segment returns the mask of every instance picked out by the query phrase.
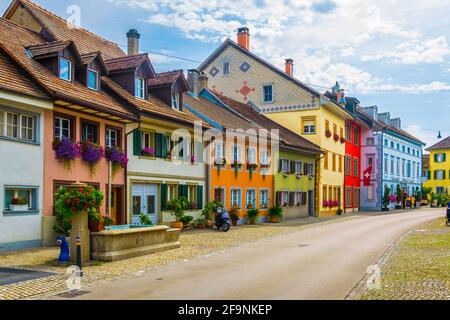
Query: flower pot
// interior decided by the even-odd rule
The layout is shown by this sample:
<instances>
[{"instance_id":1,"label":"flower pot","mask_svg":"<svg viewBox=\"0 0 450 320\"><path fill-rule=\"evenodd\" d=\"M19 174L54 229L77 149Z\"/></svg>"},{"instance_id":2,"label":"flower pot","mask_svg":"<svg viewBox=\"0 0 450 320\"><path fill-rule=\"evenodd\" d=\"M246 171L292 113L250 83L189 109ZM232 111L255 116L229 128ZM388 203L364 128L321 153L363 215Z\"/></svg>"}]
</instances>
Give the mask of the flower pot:
<instances>
[{"instance_id":1,"label":"flower pot","mask_svg":"<svg viewBox=\"0 0 450 320\"><path fill-rule=\"evenodd\" d=\"M208 229L209 228L213 228L215 223L214 221L208 221L207 224Z\"/></svg>"},{"instance_id":2,"label":"flower pot","mask_svg":"<svg viewBox=\"0 0 450 320\"><path fill-rule=\"evenodd\" d=\"M238 220L232 220L232 226L237 226L238 224Z\"/></svg>"},{"instance_id":3,"label":"flower pot","mask_svg":"<svg viewBox=\"0 0 450 320\"><path fill-rule=\"evenodd\" d=\"M250 226L251 225L255 225L255 218L250 218L249 221Z\"/></svg>"},{"instance_id":4,"label":"flower pot","mask_svg":"<svg viewBox=\"0 0 450 320\"><path fill-rule=\"evenodd\" d=\"M90 221L89 222L89 230L92 232L100 232L104 230L105 228L105 226L104 222Z\"/></svg>"},{"instance_id":5,"label":"flower pot","mask_svg":"<svg viewBox=\"0 0 450 320\"><path fill-rule=\"evenodd\" d=\"M10 210L13 211L28 211L28 206L27 204L23 205L15 205L11 204L10 206Z\"/></svg>"},{"instance_id":6,"label":"flower pot","mask_svg":"<svg viewBox=\"0 0 450 320\"><path fill-rule=\"evenodd\" d=\"M280 219L281 220L279 216L270 216L270 222L273 223L280 223Z\"/></svg>"},{"instance_id":7,"label":"flower pot","mask_svg":"<svg viewBox=\"0 0 450 320\"><path fill-rule=\"evenodd\" d=\"M175 229L179 229L183 230L184 226L183 222L171 222L170 225L171 228Z\"/></svg>"}]
</instances>

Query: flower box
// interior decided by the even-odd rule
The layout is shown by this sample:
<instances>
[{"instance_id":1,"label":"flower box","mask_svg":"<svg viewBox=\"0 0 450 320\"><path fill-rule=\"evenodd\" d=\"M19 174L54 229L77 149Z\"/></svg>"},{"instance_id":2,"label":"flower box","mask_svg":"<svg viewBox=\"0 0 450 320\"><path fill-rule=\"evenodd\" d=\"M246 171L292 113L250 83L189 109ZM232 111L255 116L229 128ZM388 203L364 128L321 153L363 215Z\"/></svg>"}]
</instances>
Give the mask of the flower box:
<instances>
[{"instance_id":1,"label":"flower box","mask_svg":"<svg viewBox=\"0 0 450 320\"><path fill-rule=\"evenodd\" d=\"M231 166L233 168L242 168L242 165L244 164L240 163L234 162L236 163L232 163Z\"/></svg>"},{"instance_id":2,"label":"flower box","mask_svg":"<svg viewBox=\"0 0 450 320\"><path fill-rule=\"evenodd\" d=\"M337 142L338 142L340 138L338 134L334 134L334 141Z\"/></svg>"},{"instance_id":3,"label":"flower box","mask_svg":"<svg viewBox=\"0 0 450 320\"><path fill-rule=\"evenodd\" d=\"M345 143L345 139L346 138L342 137L341 136L340 141L343 145Z\"/></svg>"},{"instance_id":4,"label":"flower box","mask_svg":"<svg viewBox=\"0 0 450 320\"><path fill-rule=\"evenodd\" d=\"M146 148L142 149L142 155L145 156L154 157L155 155L155 149L151 148Z\"/></svg>"},{"instance_id":5,"label":"flower box","mask_svg":"<svg viewBox=\"0 0 450 320\"><path fill-rule=\"evenodd\" d=\"M23 205L16 205L10 204L10 211L16 212L23 211L28 211L28 206L27 204Z\"/></svg>"},{"instance_id":6,"label":"flower box","mask_svg":"<svg viewBox=\"0 0 450 320\"><path fill-rule=\"evenodd\" d=\"M325 134L327 138L330 138L332 136L332 132L330 130L326 130Z\"/></svg>"},{"instance_id":7,"label":"flower box","mask_svg":"<svg viewBox=\"0 0 450 320\"><path fill-rule=\"evenodd\" d=\"M264 169L270 168L271 165L269 164L261 164L261 168Z\"/></svg>"},{"instance_id":8,"label":"flower box","mask_svg":"<svg viewBox=\"0 0 450 320\"><path fill-rule=\"evenodd\" d=\"M257 169L258 165L253 163L247 163L247 169L249 170L253 170Z\"/></svg>"}]
</instances>

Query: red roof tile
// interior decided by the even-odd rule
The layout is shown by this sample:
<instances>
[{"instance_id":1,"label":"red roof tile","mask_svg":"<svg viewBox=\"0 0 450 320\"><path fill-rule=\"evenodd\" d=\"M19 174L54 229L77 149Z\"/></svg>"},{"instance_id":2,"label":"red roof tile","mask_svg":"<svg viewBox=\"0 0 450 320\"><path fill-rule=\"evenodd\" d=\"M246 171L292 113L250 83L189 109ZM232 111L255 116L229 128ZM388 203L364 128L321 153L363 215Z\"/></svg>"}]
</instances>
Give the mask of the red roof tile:
<instances>
[{"instance_id":1,"label":"red roof tile","mask_svg":"<svg viewBox=\"0 0 450 320\"><path fill-rule=\"evenodd\" d=\"M140 54L131 56L127 56L108 60L105 60L105 63L109 71L111 72L119 70L135 69L148 59L148 55L149 54L145 53L144 54Z\"/></svg>"},{"instance_id":2,"label":"red roof tile","mask_svg":"<svg viewBox=\"0 0 450 320\"><path fill-rule=\"evenodd\" d=\"M153 87L157 86L164 85L172 84L177 81L179 77L183 74L183 70L174 70L176 71L165 72L156 74L156 77L148 80L150 81L148 81L149 86Z\"/></svg>"},{"instance_id":3,"label":"red roof tile","mask_svg":"<svg viewBox=\"0 0 450 320\"><path fill-rule=\"evenodd\" d=\"M426 149L427 151L443 149L450 149L450 136L444 139L432 146Z\"/></svg>"}]
</instances>

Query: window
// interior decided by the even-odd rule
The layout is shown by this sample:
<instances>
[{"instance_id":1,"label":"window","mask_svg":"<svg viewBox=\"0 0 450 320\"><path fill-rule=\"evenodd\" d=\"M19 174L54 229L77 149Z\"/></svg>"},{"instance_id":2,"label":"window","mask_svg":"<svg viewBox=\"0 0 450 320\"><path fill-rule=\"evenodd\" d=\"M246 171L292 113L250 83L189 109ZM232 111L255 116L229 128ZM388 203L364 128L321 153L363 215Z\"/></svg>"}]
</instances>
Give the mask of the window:
<instances>
[{"instance_id":1,"label":"window","mask_svg":"<svg viewBox=\"0 0 450 320\"><path fill-rule=\"evenodd\" d=\"M231 206L237 206L240 208L242 208L241 199L241 189L231 189Z\"/></svg>"},{"instance_id":2,"label":"window","mask_svg":"<svg viewBox=\"0 0 450 320\"><path fill-rule=\"evenodd\" d=\"M352 129L351 125L347 124L345 130L346 128L345 133L345 138L347 141L351 141L351 127Z\"/></svg>"},{"instance_id":3,"label":"window","mask_svg":"<svg viewBox=\"0 0 450 320\"><path fill-rule=\"evenodd\" d=\"M315 134L316 132L316 123L315 118L307 117L303 118L302 117L303 130L303 134Z\"/></svg>"},{"instance_id":4,"label":"window","mask_svg":"<svg viewBox=\"0 0 450 320\"><path fill-rule=\"evenodd\" d=\"M373 138L367 138L366 143L368 144L366 145L373 146L375 143L375 139Z\"/></svg>"},{"instance_id":5,"label":"window","mask_svg":"<svg viewBox=\"0 0 450 320\"><path fill-rule=\"evenodd\" d=\"M177 199L178 197L178 186L176 185L168 185L167 188L167 201L170 202Z\"/></svg>"},{"instance_id":6,"label":"window","mask_svg":"<svg viewBox=\"0 0 450 320\"><path fill-rule=\"evenodd\" d=\"M352 207L352 189L351 187L347 187L345 188L346 196L345 203L347 208Z\"/></svg>"},{"instance_id":7,"label":"window","mask_svg":"<svg viewBox=\"0 0 450 320\"><path fill-rule=\"evenodd\" d=\"M359 130L358 128L354 128L354 143L355 145L359 145Z\"/></svg>"},{"instance_id":8,"label":"window","mask_svg":"<svg viewBox=\"0 0 450 320\"><path fill-rule=\"evenodd\" d=\"M387 174L388 174L389 170L388 172L389 168L389 161L388 156L389 155L385 154L384 159L384 173Z\"/></svg>"},{"instance_id":9,"label":"window","mask_svg":"<svg viewBox=\"0 0 450 320\"><path fill-rule=\"evenodd\" d=\"M322 194L323 196L323 202L328 201L328 195L327 190L328 190L327 186L323 186Z\"/></svg>"},{"instance_id":10,"label":"window","mask_svg":"<svg viewBox=\"0 0 450 320\"><path fill-rule=\"evenodd\" d=\"M368 189L367 200L373 201L371 200L374 200L374 185L369 185L367 191Z\"/></svg>"},{"instance_id":11,"label":"window","mask_svg":"<svg viewBox=\"0 0 450 320\"><path fill-rule=\"evenodd\" d=\"M400 176L400 159L398 156L396 160L397 163L396 168L396 172L397 176Z\"/></svg>"},{"instance_id":12,"label":"window","mask_svg":"<svg viewBox=\"0 0 450 320\"><path fill-rule=\"evenodd\" d=\"M359 159L357 158L353 158L353 173L354 177L358 177L359 175Z\"/></svg>"},{"instance_id":13,"label":"window","mask_svg":"<svg viewBox=\"0 0 450 320\"><path fill-rule=\"evenodd\" d=\"M326 151L325 150L324 159L323 157L324 163L324 169L327 170L328 170L329 164L328 156L328 152Z\"/></svg>"},{"instance_id":14,"label":"window","mask_svg":"<svg viewBox=\"0 0 450 320\"><path fill-rule=\"evenodd\" d=\"M291 199L293 200L291 204L291 205L296 206L301 206L303 201L302 200L302 196L303 196L302 192L293 192L292 195L293 198Z\"/></svg>"},{"instance_id":15,"label":"window","mask_svg":"<svg viewBox=\"0 0 450 320\"><path fill-rule=\"evenodd\" d=\"M342 173L343 171L343 156L341 155L339 155L338 158L339 172Z\"/></svg>"},{"instance_id":16,"label":"window","mask_svg":"<svg viewBox=\"0 0 450 320\"><path fill-rule=\"evenodd\" d=\"M20 138L23 140L28 141L34 141L34 117L26 115L21 115L21 134Z\"/></svg>"},{"instance_id":17,"label":"window","mask_svg":"<svg viewBox=\"0 0 450 320\"><path fill-rule=\"evenodd\" d=\"M332 171L336 171L336 154L333 153L332 156Z\"/></svg>"},{"instance_id":18,"label":"window","mask_svg":"<svg viewBox=\"0 0 450 320\"><path fill-rule=\"evenodd\" d=\"M38 203L38 187L9 187L5 186L4 193L4 210L8 212L16 211L20 212L27 211L35 211L39 210ZM17 199L23 199L23 203L24 209L21 207L14 207L13 200Z\"/></svg>"},{"instance_id":19,"label":"window","mask_svg":"<svg viewBox=\"0 0 450 320\"><path fill-rule=\"evenodd\" d=\"M106 128L106 146L112 148L120 147L119 144L119 134L118 130L113 129L109 128Z\"/></svg>"},{"instance_id":20,"label":"window","mask_svg":"<svg viewBox=\"0 0 450 320\"><path fill-rule=\"evenodd\" d=\"M280 199L281 197L280 201L281 201L280 205L284 206L288 206L289 204L289 192L281 192L280 195Z\"/></svg>"},{"instance_id":21,"label":"window","mask_svg":"<svg viewBox=\"0 0 450 320\"><path fill-rule=\"evenodd\" d=\"M437 180L445 180L446 178L446 171L442 170L436 170L434 174L434 179Z\"/></svg>"},{"instance_id":22,"label":"window","mask_svg":"<svg viewBox=\"0 0 450 320\"><path fill-rule=\"evenodd\" d=\"M72 62L69 60L62 58L60 58L59 61L59 77L64 80L68 81L72 81Z\"/></svg>"},{"instance_id":23,"label":"window","mask_svg":"<svg viewBox=\"0 0 450 320\"><path fill-rule=\"evenodd\" d=\"M242 147L241 145L237 145L233 144L230 146L231 150L231 160L232 164L233 162L242 163Z\"/></svg>"},{"instance_id":24,"label":"window","mask_svg":"<svg viewBox=\"0 0 450 320\"><path fill-rule=\"evenodd\" d=\"M444 153L442 154L435 154L434 159L436 163L441 163L446 161L446 154Z\"/></svg>"},{"instance_id":25,"label":"window","mask_svg":"<svg viewBox=\"0 0 450 320\"><path fill-rule=\"evenodd\" d=\"M179 110L179 93L175 91L172 91L172 108L176 110Z\"/></svg>"},{"instance_id":26,"label":"window","mask_svg":"<svg viewBox=\"0 0 450 320\"><path fill-rule=\"evenodd\" d=\"M314 174L314 164L312 163L305 163L304 166L304 174L307 175L313 176Z\"/></svg>"},{"instance_id":27,"label":"window","mask_svg":"<svg viewBox=\"0 0 450 320\"><path fill-rule=\"evenodd\" d=\"M3 136L4 134L4 112L0 110L0 136Z\"/></svg>"},{"instance_id":28,"label":"window","mask_svg":"<svg viewBox=\"0 0 450 320\"><path fill-rule=\"evenodd\" d=\"M273 102L273 85L266 85L264 86L263 87L263 101L264 103L268 103Z\"/></svg>"},{"instance_id":29,"label":"window","mask_svg":"<svg viewBox=\"0 0 450 320\"><path fill-rule=\"evenodd\" d=\"M325 131L329 131L330 129L330 125L329 120L325 120Z\"/></svg>"},{"instance_id":30,"label":"window","mask_svg":"<svg viewBox=\"0 0 450 320\"><path fill-rule=\"evenodd\" d=\"M247 151L247 163L254 164L258 163L257 162L257 155L256 151L258 151L254 148L248 148Z\"/></svg>"},{"instance_id":31,"label":"window","mask_svg":"<svg viewBox=\"0 0 450 320\"><path fill-rule=\"evenodd\" d=\"M394 143L395 142L391 141L391 146L389 147L394 148Z\"/></svg>"},{"instance_id":32,"label":"window","mask_svg":"<svg viewBox=\"0 0 450 320\"><path fill-rule=\"evenodd\" d=\"M345 158L345 174L347 175L351 175L351 156L347 155Z\"/></svg>"},{"instance_id":33,"label":"window","mask_svg":"<svg viewBox=\"0 0 450 320\"><path fill-rule=\"evenodd\" d=\"M98 76L98 72L94 70L89 69L88 72L88 79L87 84L89 89L95 90L98 91L98 87L99 87L98 83L99 79Z\"/></svg>"},{"instance_id":34,"label":"window","mask_svg":"<svg viewBox=\"0 0 450 320\"><path fill-rule=\"evenodd\" d=\"M7 112L7 136L13 138L19 138L18 132L19 124L19 114L15 113Z\"/></svg>"},{"instance_id":35,"label":"window","mask_svg":"<svg viewBox=\"0 0 450 320\"><path fill-rule=\"evenodd\" d=\"M359 208L360 204L360 189L358 188L354 188L353 191L354 191L353 202L354 202L353 205L354 208Z\"/></svg>"},{"instance_id":36,"label":"window","mask_svg":"<svg viewBox=\"0 0 450 320\"><path fill-rule=\"evenodd\" d=\"M408 161L407 164L407 177L410 178L411 176L411 161Z\"/></svg>"},{"instance_id":37,"label":"window","mask_svg":"<svg viewBox=\"0 0 450 320\"><path fill-rule=\"evenodd\" d=\"M303 165L301 161L295 161L295 174L302 174L303 172Z\"/></svg>"},{"instance_id":38,"label":"window","mask_svg":"<svg viewBox=\"0 0 450 320\"><path fill-rule=\"evenodd\" d=\"M64 137L71 139L72 139L72 120L65 118L57 116L54 119L54 137L58 139L62 139Z\"/></svg>"},{"instance_id":39,"label":"window","mask_svg":"<svg viewBox=\"0 0 450 320\"><path fill-rule=\"evenodd\" d=\"M439 194L444 194L445 189L443 188L445 187L436 187L436 193Z\"/></svg>"},{"instance_id":40,"label":"window","mask_svg":"<svg viewBox=\"0 0 450 320\"><path fill-rule=\"evenodd\" d=\"M132 199L132 211L134 216L139 216L141 213L141 196L133 196Z\"/></svg>"},{"instance_id":41,"label":"window","mask_svg":"<svg viewBox=\"0 0 450 320\"><path fill-rule=\"evenodd\" d=\"M406 160L404 159L402 159L402 177L405 177L406 175Z\"/></svg>"},{"instance_id":42,"label":"window","mask_svg":"<svg viewBox=\"0 0 450 320\"><path fill-rule=\"evenodd\" d=\"M216 164L223 164L222 162L225 157L225 144L222 142L215 142L214 147L214 157Z\"/></svg>"},{"instance_id":43,"label":"window","mask_svg":"<svg viewBox=\"0 0 450 320\"><path fill-rule=\"evenodd\" d=\"M396 148L399 152L400 148L400 144L398 142Z\"/></svg>"},{"instance_id":44,"label":"window","mask_svg":"<svg viewBox=\"0 0 450 320\"><path fill-rule=\"evenodd\" d=\"M252 189L250 189L246 191L246 208L248 209L252 208L256 208L256 190Z\"/></svg>"},{"instance_id":45,"label":"window","mask_svg":"<svg viewBox=\"0 0 450 320\"><path fill-rule=\"evenodd\" d=\"M227 61L223 61L222 66L222 75L229 75L230 73L230 62L228 59Z\"/></svg>"},{"instance_id":46,"label":"window","mask_svg":"<svg viewBox=\"0 0 450 320\"><path fill-rule=\"evenodd\" d=\"M85 142L89 141L94 143L98 143L98 124L97 124L90 122L82 122L81 125L81 138L82 142Z\"/></svg>"},{"instance_id":47,"label":"window","mask_svg":"<svg viewBox=\"0 0 450 320\"><path fill-rule=\"evenodd\" d=\"M281 171L284 173L289 173L290 171L290 161L286 159L281 159Z\"/></svg>"},{"instance_id":48,"label":"window","mask_svg":"<svg viewBox=\"0 0 450 320\"><path fill-rule=\"evenodd\" d=\"M263 209L267 209L269 206L269 190L260 190L260 208Z\"/></svg>"},{"instance_id":49,"label":"window","mask_svg":"<svg viewBox=\"0 0 450 320\"><path fill-rule=\"evenodd\" d=\"M270 165L271 161L270 152L268 151L261 151L260 154L260 161L261 165Z\"/></svg>"},{"instance_id":50,"label":"window","mask_svg":"<svg viewBox=\"0 0 450 320\"><path fill-rule=\"evenodd\" d=\"M388 140L385 139L384 142L384 146L388 146Z\"/></svg>"},{"instance_id":51,"label":"window","mask_svg":"<svg viewBox=\"0 0 450 320\"><path fill-rule=\"evenodd\" d=\"M371 166L373 167L374 163L374 156L372 155L368 155L367 158L367 165L368 167Z\"/></svg>"},{"instance_id":52,"label":"window","mask_svg":"<svg viewBox=\"0 0 450 320\"><path fill-rule=\"evenodd\" d=\"M135 77L135 96L141 99L145 99L145 94L144 87L145 89L144 83L145 83L144 79L139 77Z\"/></svg>"},{"instance_id":53,"label":"window","mask_svg":"<svg viewBox=\"0 0 450 320\"><path fill-rule=\"evenodd\" d=\"M198 189L196 185L189 185L187 188L187 193L188 191L187 198L189 203L195 204L197 205L198 200L197 191Z\"/></svg>"},{"instance_id":54,"label":"window","mask_svg":"<svg viewBox=\"0 0 450 320\"><path fill-rule=\"evenodd\" d=\"M214 190L214 200L220 201L223 204L225 204L225 189L221 187L215 187Z\"/></svg>"},{"instance_id":55,"label":"window","mask_svg":"<svg viewBox=\"0 0 450 320\"><path fill-rule=\"evenodd\" d=\"M393 156L391 156L390 163L390 174L393 175L394 175L395 171L395 157Z\"/></svg>"}]
</instances>

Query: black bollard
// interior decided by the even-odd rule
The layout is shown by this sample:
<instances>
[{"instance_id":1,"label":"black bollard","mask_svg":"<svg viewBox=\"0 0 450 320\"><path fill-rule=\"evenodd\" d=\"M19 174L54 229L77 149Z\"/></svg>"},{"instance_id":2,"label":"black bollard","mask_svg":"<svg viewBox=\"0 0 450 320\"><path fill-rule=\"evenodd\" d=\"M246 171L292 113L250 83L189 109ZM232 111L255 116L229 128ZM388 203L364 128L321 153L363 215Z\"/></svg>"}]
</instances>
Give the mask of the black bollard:
<instances>
[{"instance_id":1,"label":"black bollard","mask_svg":"<svg viewBox=\"0 0 450 320\"><path fill-rule=\"evenodd\" d=\"M77 253L76 262L79 269L78 272L78 276L82 277L83 275L82 257L81 246L81 237L79 236L77 236L76 241L76 255Z\"/></svg>"}]
</instances>

